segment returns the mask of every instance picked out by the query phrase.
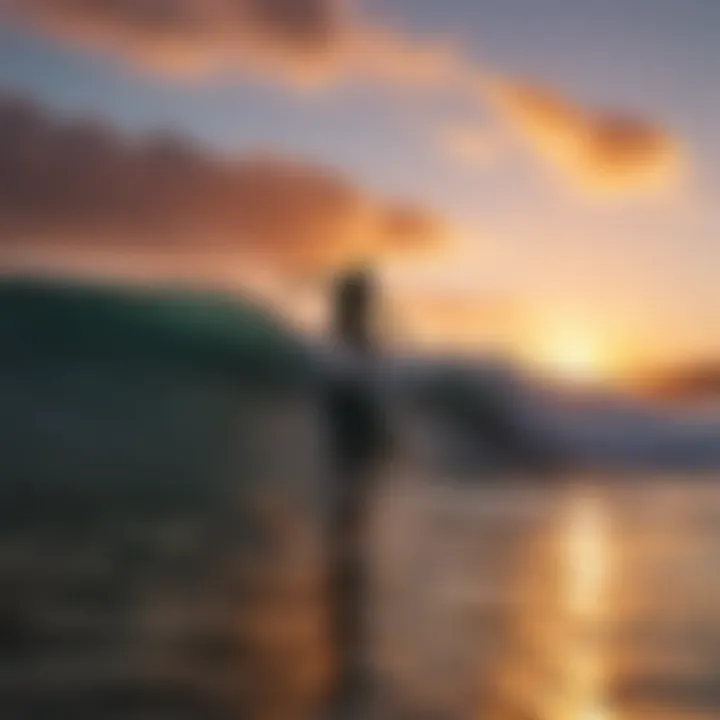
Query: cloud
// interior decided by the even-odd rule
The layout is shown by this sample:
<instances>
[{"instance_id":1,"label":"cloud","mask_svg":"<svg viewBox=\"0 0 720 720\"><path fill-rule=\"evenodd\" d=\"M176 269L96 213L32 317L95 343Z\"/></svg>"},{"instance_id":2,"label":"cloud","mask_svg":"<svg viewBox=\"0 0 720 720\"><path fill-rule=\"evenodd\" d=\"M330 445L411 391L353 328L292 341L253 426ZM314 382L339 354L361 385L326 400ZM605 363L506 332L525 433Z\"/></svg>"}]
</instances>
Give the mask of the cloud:
<instances>
[{"instance_id":1,"label":"cloud","mask_svg":"<svg viewBox=\"0 0 720 720\"><path fill-rule=\"evenodd\" d=\"M676 139L668 132L645 120L625 115L592 112L549 88L504 78L494 78L485 85L491 103L529 143L534 151L564 173L574 184L592 192L629 193L667 187L677 179L682 165L682 152Z\"/></svg>"},{"instance_id":2,"label":"cloud","mask_svg":"<svg viewBox=\"0 0 720 720\"><path fill-rule=\"evenodd\" d=\"M219 73L258 74L295 83L333 83L362 80L454 93L475 105L490 106L523 136L535 153L561 171L565 180L588 192L630 193L663 187L676 178L683 158L675 138L655 123L623 114L593 112L546 86L529 84L481 66L452 45L383 27L363 17L352 0L0 0L0 22L19 24L74 44L113 54L142 68L183 77ZM485 152L478 134L454 130L444 140L447 150L455 159L476 160Z\"/></svg>"},{"instance_id":3,"label":"cloud","mask_svg":"<svg viewBox=\"0 0 720 720\"><path fill-rule=\"evenodd\" d=\"M363 21L352 12L352 4L342 0L0 0L0 12L5 22L36 30L68 42L115 55L142 68L177 76L201 76L214 73L263 74L296 82L316 82L349 77L369 78L408 83L438 83L451 78L456 71L457 58L449 48L429 43L421 43Z\"/></svg>"},{"instance_id":4,"label":"cloud","mask_svg":"<svg viewBox=\"0 0 720 720\"><path fill-rule=\"evenodd\" d=\"M183 140L166 136L131 142L101 123L59 122L34 105L18 98L0 97L0 253L31 247L50 252L82 249L150 253L170 256L180 253L235 253L261 259L285 270L323 270L360 259L417 252L441 242L448 231L444 223L430 212L414 205L385 201L362 190L331 169L295 159L267 156L220 159Z\"/></svg>"},{"instance_id":5,"label":"cloud","mask_svg":"<svg viewBox=\"0 0 720 720\"><path fill-rule=\"evenodd\" d=\"M526 318L522 308L508 296L490 296L476 289L471 292L454 292L448 289L433 291L427 288L419 288L415 290L407 289L393 297L395 313L399 318L402 329L416 343L455 349L490 348L500 351L507 350L520 337Z\"/></svg>"},{"instance_id":6,"label":"cloud","mask_svg":"<svg viewBox=\"0 0 720 720\"><path fill-rule=\"evenodd\" d=\"M318 73L344 42L345 14L342 0L0 0L0 7L7 22L24 25L72 42L113 53L142 66L173 73L201 73L238 70L243 68L268 69L278 72Z\"/></svg>"}]
</instances>

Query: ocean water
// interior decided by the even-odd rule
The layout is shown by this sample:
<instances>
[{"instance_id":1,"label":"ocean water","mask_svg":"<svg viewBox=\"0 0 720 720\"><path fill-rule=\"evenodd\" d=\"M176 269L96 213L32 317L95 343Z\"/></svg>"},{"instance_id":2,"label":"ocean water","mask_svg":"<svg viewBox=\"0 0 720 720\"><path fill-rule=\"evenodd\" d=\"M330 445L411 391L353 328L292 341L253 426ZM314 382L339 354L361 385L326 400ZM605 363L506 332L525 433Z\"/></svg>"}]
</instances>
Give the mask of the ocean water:
<instances>
[{"instance_id":1,"label":"ocean water","mask_svg":"<svg viewBox=\"0 0 720 720\"><path fill-rule=\"evenodd\" d=\"M380 486L370 533L374 589L369 611L377 696L363 718L385 720L717 720L720 706L720 477L578 477L552 483L514 478L478 478L460 483L391 472ZM85 719L162 720L313 720L333 663L327 639L322 544L316 522L281 495L270 494L247 511L226 500L218 510L130 520L108 517L91 527L51 532L46 527L20 527L4 533L0 551L0 714L3 720Z\"/></svg>"},{"instance_id":2,"label":"ocean water","mask_svg":"<svg viewBox=\"0 0 720 720\"><path fill-rule=\"evenodd\" d=\"M585 477L549 486L518 481L496 484L399 482L387 492L378 520L377 661L389 683L387 716L506 720L710 720L720 717L720 488L717 477L619 478Z\"/></svg>"}]
</instances>

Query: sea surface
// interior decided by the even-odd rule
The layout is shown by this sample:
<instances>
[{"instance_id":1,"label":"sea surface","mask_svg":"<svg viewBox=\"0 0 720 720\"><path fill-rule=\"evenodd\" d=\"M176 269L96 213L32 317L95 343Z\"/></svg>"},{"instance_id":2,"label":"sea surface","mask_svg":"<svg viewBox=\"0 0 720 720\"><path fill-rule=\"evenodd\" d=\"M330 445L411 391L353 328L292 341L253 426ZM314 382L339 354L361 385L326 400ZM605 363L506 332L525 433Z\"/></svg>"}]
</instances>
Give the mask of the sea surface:
<instances>
[{"instance_id":1,"label":"sea surface","mask_svg":"<svg viewBox=\"0 0 720 720\"><path fill-rule=\"evenodd\" d=\"M387 485L377 523L377 609L378 667L390 684L388 716L504 720L717 720L720 710L720 477L579 477L549 486L516 480L497 484L402 481Z\"/></svg>"},{"instance_id":2,"label":"sea surface","mask_svg":"<svg viewBox=\"0 0 720 720\"><path fill-rule=\"evenodd\" d=\"M393 472L379 486L370 535L374 590L369 610L376 684L375 704L360 718L383 720L718 720L720 711L720 477L576 477L550 483L526 478L477 477L462 481ZM312 720L332 664L326 629L321 536L280 496L270 496L242 515L229 499L216 511L112 518L109 512L91 526L48 531L48 523L5 531L0 551L0 716L4 720Z\"/></svg>"}]
</instances>

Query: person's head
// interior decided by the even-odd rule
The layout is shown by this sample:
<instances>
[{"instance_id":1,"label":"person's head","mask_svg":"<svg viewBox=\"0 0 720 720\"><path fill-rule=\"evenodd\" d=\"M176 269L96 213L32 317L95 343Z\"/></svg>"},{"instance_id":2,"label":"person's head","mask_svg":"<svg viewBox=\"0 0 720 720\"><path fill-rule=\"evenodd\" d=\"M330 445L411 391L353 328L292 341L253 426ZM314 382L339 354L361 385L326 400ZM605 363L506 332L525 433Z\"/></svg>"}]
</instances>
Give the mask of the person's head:
<instances>
[{"instance_id":1,"label":"person's head","mask_svg":"<svg viewBox=\"0 0 720 720\"><path fill-rule=\"evenodd\" d=\"M373 318L373 306L375 301L376 291L374 278L370 268L354 268L340 277L336 285L335 296L335 333L340 340L354 347L365 348L370 344L371 323Z\"/></svg>"}]
</instances>

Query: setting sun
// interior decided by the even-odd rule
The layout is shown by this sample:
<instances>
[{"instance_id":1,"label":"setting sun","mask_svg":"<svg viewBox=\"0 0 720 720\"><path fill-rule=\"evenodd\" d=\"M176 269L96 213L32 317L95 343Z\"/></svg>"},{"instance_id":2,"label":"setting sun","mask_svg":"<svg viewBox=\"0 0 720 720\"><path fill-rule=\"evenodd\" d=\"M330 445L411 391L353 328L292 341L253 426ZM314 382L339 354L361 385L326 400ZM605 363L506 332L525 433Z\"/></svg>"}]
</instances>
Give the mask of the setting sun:
<instances>
[{"instance_id":1,"label":"setting sun","mask_svg":"<svg viewBox=\"0 0 720 720\"><path fill-rule=\"evenodd\" d=\"M579 383L595 383L608 379L612 372L612 360L610 350L600 337L585 329L577 327L568 327L556 330L546 336L538 345L535 361L542 371L566 382Z\"/></svg>"}]
</instances>

